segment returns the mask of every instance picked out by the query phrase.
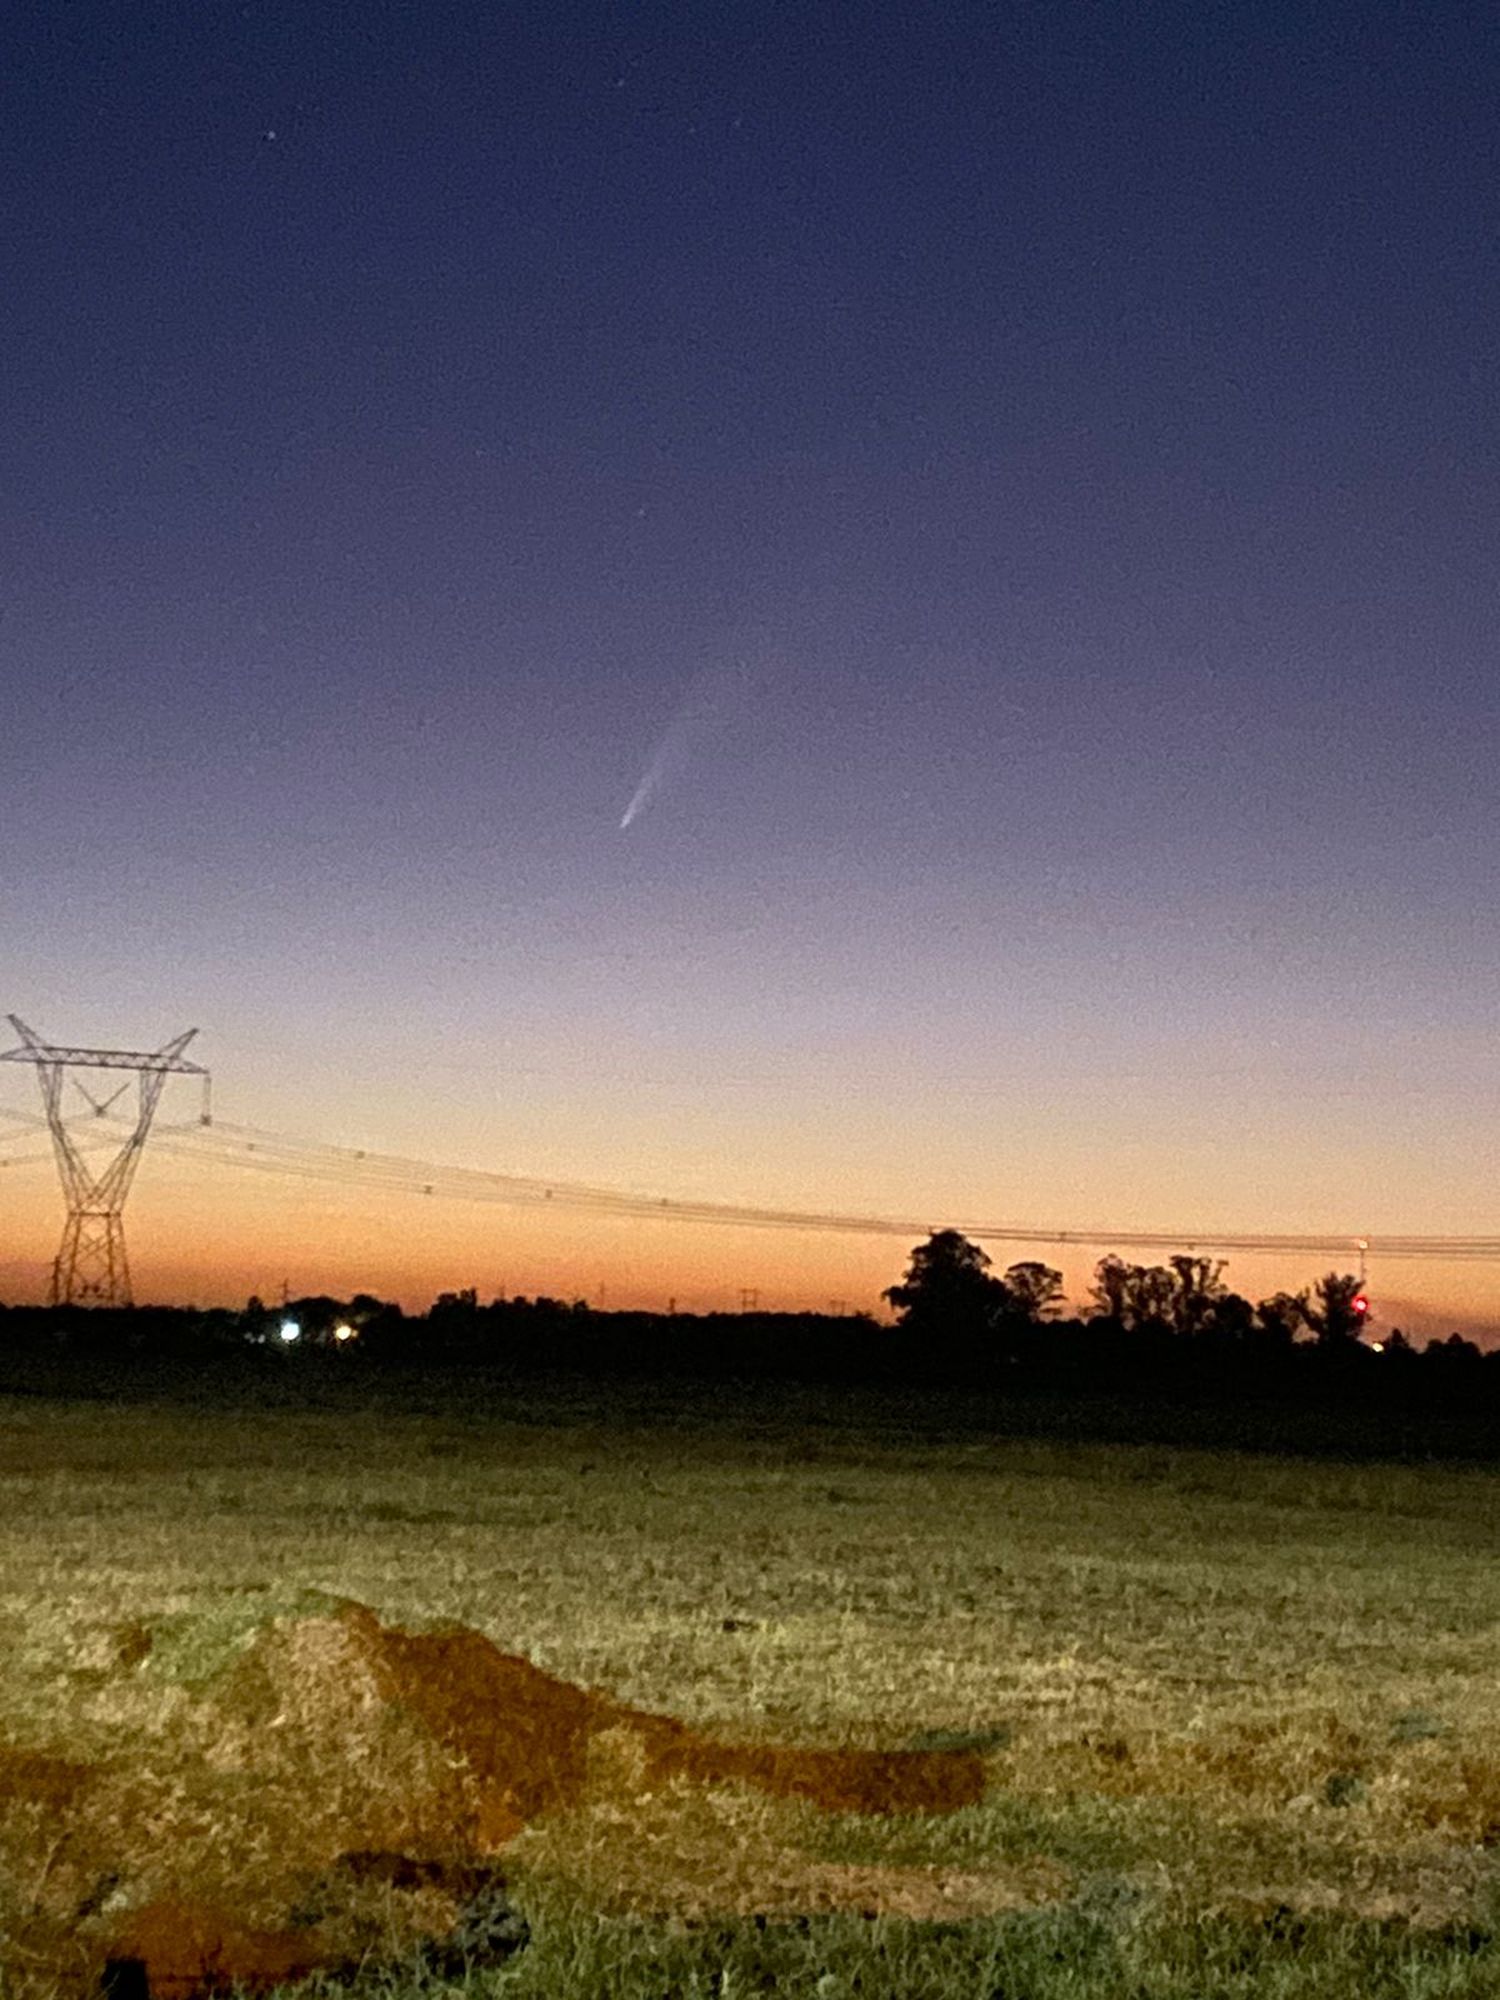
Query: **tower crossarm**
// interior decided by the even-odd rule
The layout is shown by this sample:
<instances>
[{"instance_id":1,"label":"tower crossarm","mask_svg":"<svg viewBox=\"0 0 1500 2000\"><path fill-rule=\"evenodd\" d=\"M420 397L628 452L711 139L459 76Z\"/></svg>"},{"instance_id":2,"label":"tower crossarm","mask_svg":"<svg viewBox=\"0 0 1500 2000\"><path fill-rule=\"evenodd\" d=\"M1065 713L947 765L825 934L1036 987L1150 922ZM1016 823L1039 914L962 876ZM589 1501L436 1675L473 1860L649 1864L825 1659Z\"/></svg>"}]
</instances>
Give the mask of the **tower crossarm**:
<instances>
[{"instance_id":1,"label":"tower crossarm","mask_svg":"<svg viewBox=\"0 0 1500 2000\"><path fill-rule=\"evenodd\" d=\"M0 1061L56 1064L71 1068L87 1068L202 1075L208 1074L204 1067L184 1058L182 1052L197 1033L196 1029L189 1030L154 1052L86 1048L46 1043L17 1016L9 1015L8 1020L21 1038L19 1047L0 1052Z\"/></svg>"}]
</instances>

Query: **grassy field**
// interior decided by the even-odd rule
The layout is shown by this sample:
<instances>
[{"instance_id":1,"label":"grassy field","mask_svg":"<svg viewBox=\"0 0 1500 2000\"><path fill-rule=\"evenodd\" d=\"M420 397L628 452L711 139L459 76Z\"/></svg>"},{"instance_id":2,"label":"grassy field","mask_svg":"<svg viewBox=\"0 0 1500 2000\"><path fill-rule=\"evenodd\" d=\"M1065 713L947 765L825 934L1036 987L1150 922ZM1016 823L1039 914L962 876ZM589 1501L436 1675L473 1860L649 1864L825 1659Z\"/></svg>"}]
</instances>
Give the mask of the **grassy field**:
<instances>
[{"instance_id":1,"label":"grassy field","mask_svg":"<svg viewBox=\"0 0 1500 2000\"><path fill-rule=\"evenodd\" d=\"M1341 1462L953 1431L940 1406L795 1390L753 1397L533 1386L411 1398L289 1373L232 1402L0 1399L0 1745L129 1771L169 1760L252 1635L348 1598L408 1630L459 1620L554 1675L726 1742L809 1746L966 1747L984 1756L984 1798L938 1816L850 1814L732 1786L632 1786L627 1744L582 1795L533 1819L503 1852L510 1897L532 1926L530 1946L471 1984L520 1996L805 1993L1213 2000L1213 1996L1495 1995L1500 1977L1500 1473L1480 1467ZM23 1826L27 1803L15 1785L0 1803L0 1931L11 1938L1 1993L46 1989L27 1926L70 1867L66 1824ZM200 1800L191 1838L218 1842L216 1867L251 1866ZM416 1963L371 1971L369 1991L408 1991L424 1977ZM248 1766L223 1752L218 1783L243 1786Z\"/></svg>"}]
</instances>

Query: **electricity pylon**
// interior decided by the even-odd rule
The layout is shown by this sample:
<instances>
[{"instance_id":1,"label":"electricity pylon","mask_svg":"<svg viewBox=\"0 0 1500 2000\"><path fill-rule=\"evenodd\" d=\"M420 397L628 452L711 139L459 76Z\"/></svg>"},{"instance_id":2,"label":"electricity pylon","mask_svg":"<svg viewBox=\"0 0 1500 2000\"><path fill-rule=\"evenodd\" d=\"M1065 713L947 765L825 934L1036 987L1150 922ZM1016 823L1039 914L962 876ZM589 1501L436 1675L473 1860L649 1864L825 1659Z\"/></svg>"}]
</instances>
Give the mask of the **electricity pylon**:
<instances>
[{"instance_id":1,"label":"electricity pylon","mask_svg":"<svg viewBox=\"0 0 1500 2000\"><path fill-rule=\"evenodd\" d=\"M130 1305L132 1301L122 1213L168 1074L189 1074L203 1077L204 1096L201 1123L211 1122L209 1070L182 1057L198 1030L192 1028L152 1053L49 1045L14 1014L8 1018L21 1039L21 1046L0 1054L0 1061L32 1063L36 1068L67 1210L63 1240L51 1271L50 1304ZM62 1099L66 1070L84 1068L138 1072L139 1098L135 1122L115 1157L97 1175L86 1165L64 1121ZM98 1116L108 1109L89 1097Z\"/></svg>"}]
</instances>

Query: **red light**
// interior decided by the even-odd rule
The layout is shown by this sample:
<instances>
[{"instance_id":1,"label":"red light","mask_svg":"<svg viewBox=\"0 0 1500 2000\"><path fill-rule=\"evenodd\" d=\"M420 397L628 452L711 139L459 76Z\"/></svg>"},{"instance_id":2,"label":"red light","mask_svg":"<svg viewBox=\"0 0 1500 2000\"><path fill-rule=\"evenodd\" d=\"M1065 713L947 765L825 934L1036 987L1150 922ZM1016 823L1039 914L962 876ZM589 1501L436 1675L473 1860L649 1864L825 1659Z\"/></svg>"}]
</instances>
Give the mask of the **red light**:
<instances>
[{"instance_id":1,"label":"red light","mask_svg":"<svg viewBox=\"0 0 1500 2000\"><path fill-rule=\"evenodd\" d=\"M1369 1299L1363 1294L1355 1296L1351 1303L1353 1312L1361 1318L1369 1312Z\"/></svg>"}]
</instances>

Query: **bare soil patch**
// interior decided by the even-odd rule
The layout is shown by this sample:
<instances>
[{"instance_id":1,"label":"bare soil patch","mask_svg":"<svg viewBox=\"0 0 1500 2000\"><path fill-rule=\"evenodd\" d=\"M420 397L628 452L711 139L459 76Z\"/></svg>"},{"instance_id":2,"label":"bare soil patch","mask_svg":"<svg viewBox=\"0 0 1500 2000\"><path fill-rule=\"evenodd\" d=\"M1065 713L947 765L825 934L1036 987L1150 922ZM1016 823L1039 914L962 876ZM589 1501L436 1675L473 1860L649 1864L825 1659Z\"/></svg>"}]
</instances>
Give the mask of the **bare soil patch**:
<instances>
[{"instance_id":1,"label":"bare soil patch","mask_svg":"<svg viewBox=\"0 0 1500 2000\"><path fill-rule=\"evenodd\" d=\"M497 1858L533 1822L610 1802L615 1813L663 1796L724 1787L847 1814L938 1814L978 1802L985 1768L974 1751L809 1749L710 1740L674 1718L629 1707L550 1675L470 1628L411 1631L385 1625L362 1603L331 1601L323 1612L268 1620L185 1693L171 1732L88 1761L47 1746L0 1745L0 1868L19 1973L96 1991L107 1969L118 1992L143 1979L158 2000L178 2000L239 1985L256 1991L319 1969L346 1967L455 1935L483 1898L494 1904L505 1886ZM153 1674L150 1632L133 1625L98 1681ZM877 1871L864 1871L856 1886L861 1901L881 1902Z\"/></svg>"}]
</instances>

